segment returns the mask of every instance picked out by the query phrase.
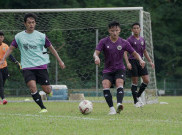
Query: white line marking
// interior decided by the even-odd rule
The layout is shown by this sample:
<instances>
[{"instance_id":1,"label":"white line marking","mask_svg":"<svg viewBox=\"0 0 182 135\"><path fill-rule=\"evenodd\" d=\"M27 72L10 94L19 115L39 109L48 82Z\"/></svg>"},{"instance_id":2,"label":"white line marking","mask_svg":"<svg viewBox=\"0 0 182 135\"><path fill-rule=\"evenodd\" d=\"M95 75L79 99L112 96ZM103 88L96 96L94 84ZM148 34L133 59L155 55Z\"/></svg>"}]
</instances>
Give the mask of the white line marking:
<instances>
[{"instance_id":1,"label":"white line marking","mask_svg":"<svg viewBox=\"0 0 182 135\"><path fill-rule=\"evenodd\" d=\"M28 114L21 114L17 113L15 114L9 113L11 114L0 113L1 117L2 115L5 116L13 116L28 117L41 117L41 119L44 118L44 119L49 118L67 118L71 120L75 119L78 120L88 120L103 121L124 121L139 122L148 122L163 123L178 124L182 124L182 121L177 121L165 120L147 119L144 120L140 119L130 120L132 119L122 119L114 118L110 118L110 115L109 117L108 115L109 119L106 119L106 117L97 119L98 118L88 118L86 115L82 117L75 116L71 116L55 115L44 115Z\"/></svg>"},{"instance_id":2,"label":"white line marking","mask_svg":"<svg viewBox=\"0 0 182 135\"><path fill-rule=\"evenodd\" d=\"M81 119L86 120L101 120L99 119L84 117L70 116L55 115L46 115L46 117L55 118L63 118L74 119L78 119L76 120L80 119L81 121ZM9 116L13 116L28 117L44 117L45 119L45 115L41 115L31 114L6 114L0 113L0 115Z\"/></svg>"}]
</instances>

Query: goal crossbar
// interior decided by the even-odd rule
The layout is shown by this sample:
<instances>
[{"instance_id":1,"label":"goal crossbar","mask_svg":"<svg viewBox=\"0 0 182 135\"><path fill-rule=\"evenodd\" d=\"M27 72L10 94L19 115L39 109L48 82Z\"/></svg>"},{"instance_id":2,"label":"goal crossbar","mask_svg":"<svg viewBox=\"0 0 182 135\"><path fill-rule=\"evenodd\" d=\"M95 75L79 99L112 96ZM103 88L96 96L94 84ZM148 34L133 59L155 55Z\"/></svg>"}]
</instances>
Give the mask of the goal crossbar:
<instances>
[{"instance_id":1,"label":"goal crossbar","mask_svg":"<svg viewBox=\"0 0 182 135\"><path fill-rule=\"evenodd\" d=\"M143 7L120 7L116 8L76 8L60 9L2 9L1 8L0 13L7 12L5 13L10 12L8 13L14 12L18 13L25 12L70 12L77 11L75 12L88 11L114 11L121 10L125 11L123 10L129 10L127 11L132 10L132 11L135 10L143 10Z\"/></svg>"}]
</instances>

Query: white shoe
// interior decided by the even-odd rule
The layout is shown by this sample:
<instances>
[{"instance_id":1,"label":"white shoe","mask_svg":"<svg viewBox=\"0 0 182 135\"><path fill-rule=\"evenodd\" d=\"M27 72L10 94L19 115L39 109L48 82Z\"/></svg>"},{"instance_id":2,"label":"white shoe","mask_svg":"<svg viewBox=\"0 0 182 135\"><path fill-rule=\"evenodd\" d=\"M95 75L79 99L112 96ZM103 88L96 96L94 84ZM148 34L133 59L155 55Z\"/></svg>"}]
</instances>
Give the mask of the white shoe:
<instances>
[{"instance_id":1,"label":"white shoe","mask_svg":"<svg viewBox=\"0 0 182 135\"><path fill-rule=\"evenodd\" d=\"M108 115L115 115L116 113L116 111L114 107L110 107L110 111L109 111Z\"/></svg>"},{"instance_id":2,"label":"white shoe","mask_svg":"<svg viewBox=\"0 0 182 135\"><path fill-rule=\"evenodd\" d=\"M140 103L142 102L138 102L135 104L133 105L138 108L144 106Z\"/></svg>"},{"instance_id":3,"label":"white shoe","mask_svg":"<svg viewBox=\"0 0 182 135\"><path fill-rule=\"evenodd\" d=\"M120 113L123 109L124 108L122 104L120 103L118 103L117 106L117 111L116 112L120 114Z\"/></svg>"},{"instance_id":4,"label":"white shoe","mask_svg":"<svg viewBox=\"0 0 182 135\"><path fill-rule=\"evenodd\" d=\"M137 98L138 102L140 102L141 105L144 106L144 102L143 104L141 97L139 97Z\"/></svg>"}]
</instances>

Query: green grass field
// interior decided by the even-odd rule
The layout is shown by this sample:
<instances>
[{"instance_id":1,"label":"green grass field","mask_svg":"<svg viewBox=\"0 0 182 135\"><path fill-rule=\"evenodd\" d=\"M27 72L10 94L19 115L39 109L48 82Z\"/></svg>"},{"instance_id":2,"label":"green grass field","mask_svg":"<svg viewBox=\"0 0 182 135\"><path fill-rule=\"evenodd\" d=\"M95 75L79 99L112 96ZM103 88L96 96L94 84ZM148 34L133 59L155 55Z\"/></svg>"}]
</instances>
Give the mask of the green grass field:
<instances>
[{"instance_id":1,"label":"green grass field","mask_svg":"<svg viewBox=\"0 0 182 135\"><path fill-rule=\"evenodd\" d=\"M132 105L134 104L124 103L124 111L120 114L112 116L107 115L109 110L106 103L102 103L94 102L94 109L92 113L88 115L83 115L79 112L78 107L79 102L44 102L49 112L45 114L39 114L39 107L33 102L10 102L6 105L0 105L0 135L182 135L182 97L159 97L159 103L157 104L145 105L143 109L136 108ZM9 101L14 100L19 100L19 98L7 98ZM160 102L166 102L169 104L160 104Z\"/></svg>"}]
</instances>

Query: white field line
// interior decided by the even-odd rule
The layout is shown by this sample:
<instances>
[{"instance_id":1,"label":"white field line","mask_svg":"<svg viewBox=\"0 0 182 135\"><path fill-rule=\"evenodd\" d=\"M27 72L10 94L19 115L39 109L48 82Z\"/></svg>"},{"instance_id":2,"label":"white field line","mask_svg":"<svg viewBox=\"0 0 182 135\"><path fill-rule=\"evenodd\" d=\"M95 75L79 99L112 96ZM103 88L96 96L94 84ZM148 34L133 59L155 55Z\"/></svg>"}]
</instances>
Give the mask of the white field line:
<instances>
[{"instance_id":1,"label":"white field line","mask_svg":"<svg viewBox=\"0 0 182 135\"><path fill-rule=\"evenodd\" d=\"M6 114L0 113L1 116L12 116L27 117L41 117L41 119L44 118L48 118L46 117L53 118L63 118L74 119L79 120L77 119L84 120L101 120L99 119L91 118L83 117L69 116L55 115L45 115L47 116L43 115L29 114L16 114L18 113L14 114L10 113L11 114Z\"/></svg>"},{"instance_id":2,"label":"white field line","mask_svg":"<svg viewBox=\"0 0 182 135\"><path fill-rule=\"evenodd\" d=\"M129 119L124 119L112 118L106 119L106 117L102 118L104 119L100 118L89 118L85 115L84 117L71 116L55 115L46 115L26 114L14 113L16 114L10 113L11 114L0 113L0 115L5 117L7 116L11 116L26 117L40 117L41 119L56 118L64 118L72 120L82 120L97 121L122 121L120 122L124 121L139 122L152 122L157 123L178 124L182 125L182 121L178 121L166 120L148 119L143 120L141 119L137 119L133 120ZM112 116L107 116L110 117Z\"/></svg>"}]
</instances>

